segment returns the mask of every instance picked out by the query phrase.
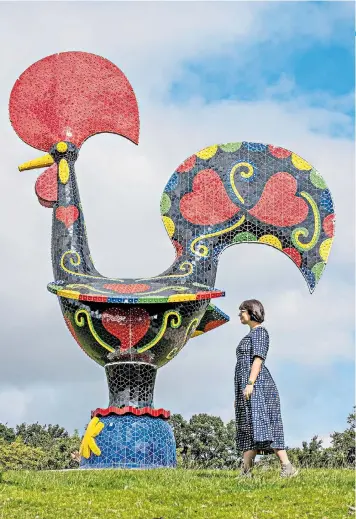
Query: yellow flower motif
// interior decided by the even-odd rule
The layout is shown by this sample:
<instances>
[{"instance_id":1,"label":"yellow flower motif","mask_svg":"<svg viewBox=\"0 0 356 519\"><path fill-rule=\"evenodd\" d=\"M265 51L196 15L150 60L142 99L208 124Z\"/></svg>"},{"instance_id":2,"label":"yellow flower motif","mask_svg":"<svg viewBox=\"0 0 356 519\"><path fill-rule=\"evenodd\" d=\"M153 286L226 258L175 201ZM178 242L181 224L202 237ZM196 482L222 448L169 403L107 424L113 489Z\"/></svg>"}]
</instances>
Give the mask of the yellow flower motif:
<instances>
[{"instance_id":1,"label":"yellow flower motif","mask_svg":"<svg viewBox=\"0 0 356 519\"><path fill-rule=\"evenodd\" d=\"M91 452L96 455L100 457L101 451L97 445L94 439L102 430L104 427L104 423L100 421L98 417L94 417L89 423L83 438L80 448L79 454L88 460Z\"/></svg>"}]
</instances>

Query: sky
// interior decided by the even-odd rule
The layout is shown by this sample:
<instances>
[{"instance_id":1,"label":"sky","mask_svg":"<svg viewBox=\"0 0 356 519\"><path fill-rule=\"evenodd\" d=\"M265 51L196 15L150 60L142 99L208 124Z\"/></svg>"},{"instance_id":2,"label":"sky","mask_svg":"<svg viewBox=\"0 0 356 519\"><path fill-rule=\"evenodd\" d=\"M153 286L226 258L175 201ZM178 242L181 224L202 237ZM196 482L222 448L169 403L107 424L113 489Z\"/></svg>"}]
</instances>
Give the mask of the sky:
<instances>
[{"instance_id":1,"label":"sky","mask_svg":"<svg viewBox=\"0 0 356 519\"><path fill-rule=\"evenodd\" d=\"M187 419L198 412L219 415L225 422L233 418L235 349L246 331L237 319L237 308L244 299L256 298L264 303L271 342L266 364L279 389L286 444L293 447L317 434L329 446L331 432L344 430L354 402L354 293L355 172L354 135L354 3L350 2L99 2L57 3L0 3L0 77L0 134L2 143L0 225L2 283L0 290L1 338L0 389L0 422L13 426L22 422L58 423L70 430L83 431L94 408L107 406L108 398L105 371L82 353L68 332L56 298L45 287L53 279L50 259L51 211L39 205L33 190L39 171L18 172L17 165L39 155L17 137L8 120L8 98L16 78L35 61L57 52L79 50L98 54L112 61L126 74L137 96L141 121L140 145L136 146L116 135L100 134L85 141L76 168L91 250L97 269L109 277L149 277L164 271L174 261L174 251L160 218L159 206L162 190L176 167L193 153L214 143L242 141L262 142L290 149L311 163L323 176L332 194L336 212L336 234L327 269L312 296L295 264L270 246L243 244L225 250L220 259L216 283L227 295L215 303L232 318L229 324L190 341L181 353L158 372L155 393L155 405L183 415Z\"/></svg>"}]
</instances>

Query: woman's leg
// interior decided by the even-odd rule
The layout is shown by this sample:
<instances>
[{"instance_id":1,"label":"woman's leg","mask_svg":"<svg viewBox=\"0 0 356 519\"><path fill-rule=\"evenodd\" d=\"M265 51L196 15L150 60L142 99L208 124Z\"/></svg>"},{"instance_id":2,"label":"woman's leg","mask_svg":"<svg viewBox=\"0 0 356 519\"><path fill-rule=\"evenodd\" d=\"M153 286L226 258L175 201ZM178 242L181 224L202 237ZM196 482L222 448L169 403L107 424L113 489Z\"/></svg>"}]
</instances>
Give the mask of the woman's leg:
<instances>
[{"instance_id":1,"label":"woman's leg","mask_svg":"<svg viewBox=\"0 0 356 519\"><path fill-rule=\"evenodd\" d=\"M281 463L281 465L287 465L289 462L290 464L289 459L286 450L282 449L273 449L275 453L279 459Z\"/></svg>"},{"instance_id":2,"label":"woman's leg","mask_svg":"<svg viewBox=\"0 0 356 519\"><path fill-rule=\"evenodd\" d=\"M243 466L244 470L249 470L252 468L254 459L257 454L257 450L247 450L249 451L244 451L243 456Z\"/></svg>"}]
</instances>

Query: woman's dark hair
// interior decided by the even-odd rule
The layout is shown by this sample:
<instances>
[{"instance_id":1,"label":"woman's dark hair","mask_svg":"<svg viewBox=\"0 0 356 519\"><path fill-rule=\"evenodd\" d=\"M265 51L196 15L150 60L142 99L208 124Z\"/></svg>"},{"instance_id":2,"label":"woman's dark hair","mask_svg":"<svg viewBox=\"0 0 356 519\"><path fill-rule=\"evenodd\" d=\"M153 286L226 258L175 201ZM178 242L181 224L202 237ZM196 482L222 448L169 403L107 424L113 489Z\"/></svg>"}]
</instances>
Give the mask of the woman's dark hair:
<instances>
[{"instance_id":1,"label":"woman's dark hair","mask_svg":"<svg viewBox=\"0 0 356 519\"><path fill-rule=\"evenodd\" d=\"M249 300L243 301L239 307L239 310L244 310L248 311L251 320L261 323L264 321L265 315L264 307L260 301L253 299Z\"/></svg>"}]
</instances>

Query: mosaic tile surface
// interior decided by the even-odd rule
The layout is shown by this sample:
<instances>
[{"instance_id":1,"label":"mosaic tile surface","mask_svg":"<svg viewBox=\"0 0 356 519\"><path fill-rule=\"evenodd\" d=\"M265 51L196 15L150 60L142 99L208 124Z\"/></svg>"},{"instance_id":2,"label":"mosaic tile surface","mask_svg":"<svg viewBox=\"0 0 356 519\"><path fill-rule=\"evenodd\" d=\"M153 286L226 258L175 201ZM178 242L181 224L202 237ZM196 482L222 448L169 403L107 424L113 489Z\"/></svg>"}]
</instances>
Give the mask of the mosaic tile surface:
<instances>
[{"instance_id":1,"label":"mosaic tile surface","mask_svg":"<svg viewBox=\"0 0 356 519\"><path fill-rule=\"evenodd\" d=\"M334 209L330 192L324 180L312 165L291 151L270 145L248 142L238 142L219 145L213 145L198 152L183 162L176 170L168 182L161 200L161 213L168 234L177 252L177 258L173 266L166 271L166 275L178 274L183 263L192 262L193 270L189 278L208 286L214 286L219 256L226 247L237 244L250 242L272 246L286 255L295 263L303 275L311 293L320 279L326 265L334 236Z\"/></svg>"},{"instance_id":2,"label":"mosaic tile surface","mask_svg":"<svg viewBox=\"0 0 356 519\"><path fill-rule=\"evenodd\" d=\"M75 170L82 143L91 136L101 132L117 133L137 144L139 135L139 115L134 91L122 71L106 59L85 52L65 52L46 57L29 67L16 82L10 96L10 121L22 141L47 154L21 165L21 171L45 167L35 184L35 191L40 204L53 210L51 255L54 279L47 289L57 295L66 325L75 340L87 355L106 370L109 389L109 406L92 412L92 419L83 441L83 450L87 453L89 429L101 446L90 450L82 465L145 466L161 466L162 460L170 467L172 462L172 441L169 426L163 419L169 417L169 411L154 409L153 398L156 370L172 360L192 338L208 332L228 322L229 317L209 302L225 293L214 286L219 256L226 247L248 242L272 246L290 258L301 272L312 294L326 266L334 235L334 208L330 192L324 180L314 167L298 155L283 148L252 142L238 142L208 146L189 157L179 165L169 179L161 199L160 210L163 223L176 252L176 260L164 272L150 278L108 278L97 272L90 252ZM135 441L125 463L121 444L123 431L130 435L133 430L141 430L148 453L146 459L139 440ZM166 452L159 442L156 450L155 436L167 444Z\"/></svg>"},{"instance_id":3,"label":"mosaic tile surface","mask_svg":"<svg viewBox=\"0 0 356 519\"><path fill-rule=\"evenodd\" d=\"M143 469L176 467L176 445L172 429L168 421L158 418L154 418L147 416L136 416L131 414L123 416L112 415L105 417L94 417L88 425L80 450L81 458L80 467L84 469L93 468L138 468Z\"/></svg>"}]
</instances>

